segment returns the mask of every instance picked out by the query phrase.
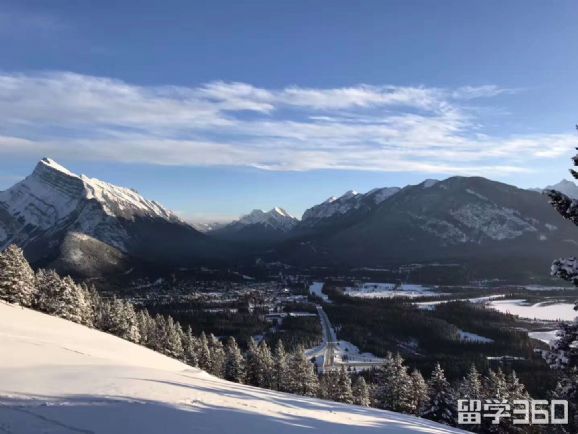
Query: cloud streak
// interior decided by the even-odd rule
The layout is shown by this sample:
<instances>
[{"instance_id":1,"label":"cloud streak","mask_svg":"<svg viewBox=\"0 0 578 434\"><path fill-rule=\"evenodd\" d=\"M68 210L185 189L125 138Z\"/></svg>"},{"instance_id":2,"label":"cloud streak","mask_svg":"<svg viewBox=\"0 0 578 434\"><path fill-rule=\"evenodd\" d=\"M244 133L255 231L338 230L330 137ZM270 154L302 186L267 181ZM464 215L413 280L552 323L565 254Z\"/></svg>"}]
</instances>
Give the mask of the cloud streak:
<instances>
[{"instance_id":1,"label":"cloud streak","mask_svg":"<svg viewBox=\"0 0 578 434\"><path fill-rule=\"evenodd\" d=\"M212 82L196 87L159 86L153 87L137 86L114 79L61 72L38 74L0 74L0 154L65 156L81 159L167 165L230 166L250 166L267 170L300 171L320 169L340 169L396 172L409 171L427 173L501 175L524 171L528 160L561 156L573 145L573 136L560 134L511 135L499 137L485 134L479 115L469 106L473 100L490 100L510 91L493 85L449 89L418 87L360 85L341 88L317 89L292 86L280 89L264 89L245 83Z\"/></svg>"}]
</instances>

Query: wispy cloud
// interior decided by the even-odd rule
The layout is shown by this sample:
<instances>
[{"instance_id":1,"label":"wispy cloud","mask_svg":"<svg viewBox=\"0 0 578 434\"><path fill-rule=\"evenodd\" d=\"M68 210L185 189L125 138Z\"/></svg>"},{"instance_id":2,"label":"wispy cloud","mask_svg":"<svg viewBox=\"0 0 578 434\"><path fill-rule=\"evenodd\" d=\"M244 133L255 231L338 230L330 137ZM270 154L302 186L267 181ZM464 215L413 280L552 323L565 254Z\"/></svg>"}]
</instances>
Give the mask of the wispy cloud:
<instances>
[{"instance_id":1,"label":"wispy cloud","mask_svg":"<svg viewBox=\"0 0 578 434\"><path fill-rule=\"evenodd\" d=\"M574 137L562 134L492 136L485 133L480 115L468 107L473 99L490 99L513 91L492 85L449 89L418 87L357 85L343 88L317 89L292 86L280 89L264 89L245 83L212 82L196 87L159 86L143 87L112 79L59 72L39 74L0 74L0 153L61 156L97 160L170 165L201 165L250 166L268 170L348 169L397 172L402 171L456 174L504 174L525 171L528 160L561 156L573 145Z\"/></svg>"}]
</instances>

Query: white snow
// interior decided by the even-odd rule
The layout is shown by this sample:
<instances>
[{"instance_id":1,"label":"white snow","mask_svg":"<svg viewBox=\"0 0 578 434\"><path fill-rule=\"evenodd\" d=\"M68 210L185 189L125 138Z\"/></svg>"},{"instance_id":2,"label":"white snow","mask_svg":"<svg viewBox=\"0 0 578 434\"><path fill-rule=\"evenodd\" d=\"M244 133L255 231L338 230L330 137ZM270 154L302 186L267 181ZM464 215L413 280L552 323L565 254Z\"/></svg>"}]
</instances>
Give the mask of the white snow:
<instances>
[{"instance_id":1,"label":"white snow","mask_svg":"<svg viewBox=\"0 0 578 434\"><path fill-rule=\"evenodd\" d=\"M556 320L571 321L578 315L573 309L574 305L570 303L549 303L543 302L532 304L528 304L522 299L514 300L492 300L488 306L501 312L517 315L524 318L546 320Z\"/></svg>"},{"instance_id":2,"label":"white snow","mask_svg":"<svg viewBox=\"0 0 578 434\"><path fill-rule=\"evenodd\" d=\"M291 215L283 209L278 207L276 207L267 212L259 209L252 210L252 212L231 223L231 226L243 227L250 225L259 224L283 231L287 231L291 229L298 223L298 219Z\"/></svg>"},{"instance_id":3,"label":"white snow","mask_svg":"<svg viewBox=\"0 0 578 434\"><path fill-rule=\"evenodd\" d=\"M477 304L478 303L485 303L495 299L497 299L505 297L505 294L499 294L495 295L485 296L480 297L470 298L463 299L457 298L446 300L442 300L426 302L419 302L414 304L420 309L430 310L435 309L435 306L441 304L456 301L466 301Z\"/></svg>"},{"instance_id":4,"label":"white snow","mask_svg":"<svg viewBox=\"0 0 578 434\"><path fill-rule=\"evenodd\" d=\"M144 348L109 335L67 321L0 302L0 430L12 434L48 433L55 434L83 433L88 434L174 434L191 433L252 434L329 433L337 434L372 433L446 433L462 431L410 416L280 393L227 382Z\"/></svg>"},{"instance_id":5,"label":"white snow","mask_svg":"<svg viewBox=\"0 0 578 434\"><path fill-rule=\"evenodd\" d=\"M557 330L543 331L529 332L528 335L531 338L536 339L550 345L551 344L556 340L560 338L557 336L558 330L556 329Z\"/></svg>"},{"instance_id":6,"label":"white snow","mask_svg":"<svg viewBox=\"0 0 578 434\"><path fill-rule=\"evenodd\" d=\"M309 291L311 294L321 298L324 302L331 303L328 296L322 291L324 286L324 282L314 282L309 286Z\"/></svg>"},{"instance_id":7,"label":"white snow","mask_svg":"<svg viewBox=\"0 0 578 434\"><path fill-rule=\"evenodd\" d=\"M494 341L493 339L485 337L469 332L464 331L459 329L458 333L459 333L460 340L464 342L475 343L493 343Z\"/></svg>"},{"instance_id":8,"label":"white snow","mask_svg":"<svg viewBox=\"0 0 578 434\"><path fill-rule=\"evenodd\" d=\"M350 296L364 298L381 298L404 297L413 298L423 296L441 295L441 294L431 291L431 288L415 284L405 284L383 283L366 282L359 286L346 288L345 293Z\"/></svg>"},{"instance_id":9,"label":"white snow","mask_svg":"<svg viewBox=\"0 0 578 434\"><path fill-rule=\"evenodd\" d=\"M11 240L23 244L46 231L57 231L61 225L74 223L77 231L85 233L121 250L125 247L126 234L115 217L130 219L140 216L145 216L180 222L177 216L154 201L149 201L130 189L120 187L95 179L76 175L52 160L45 158L38 163L32 174L5 191L0 192L0 204L14 219L18 227L11 235Z\"/></svg>"}]
</instances>

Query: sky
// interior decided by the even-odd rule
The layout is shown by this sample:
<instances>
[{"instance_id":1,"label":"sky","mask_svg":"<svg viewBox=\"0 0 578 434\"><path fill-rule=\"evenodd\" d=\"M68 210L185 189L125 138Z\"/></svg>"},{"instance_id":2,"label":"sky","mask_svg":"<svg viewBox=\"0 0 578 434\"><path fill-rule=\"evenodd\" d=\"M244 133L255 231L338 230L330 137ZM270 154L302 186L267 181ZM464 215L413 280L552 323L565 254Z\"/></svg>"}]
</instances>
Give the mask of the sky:
<instances>
[{"instance_id":1,"label":"sky","mask_svg":"<svg viewBox=\"0 0 578 434\"><path fill-rule=\"evenodd\" d=\"M0 189L7 188L30 173L38 160L47 155L73 171L135 189L192 221L229 219L257 208L268 210L279 205L298 217L306 208L351 189L364 192L376 187L399 186L452 176L483 176L523 187L545 186L566 178L578 137L574 126L578 121L578 2L572 0L545 1L541 0L379 0L349 1L191 0L98 0L0 0Z\"/></svg>"}]
</instances>

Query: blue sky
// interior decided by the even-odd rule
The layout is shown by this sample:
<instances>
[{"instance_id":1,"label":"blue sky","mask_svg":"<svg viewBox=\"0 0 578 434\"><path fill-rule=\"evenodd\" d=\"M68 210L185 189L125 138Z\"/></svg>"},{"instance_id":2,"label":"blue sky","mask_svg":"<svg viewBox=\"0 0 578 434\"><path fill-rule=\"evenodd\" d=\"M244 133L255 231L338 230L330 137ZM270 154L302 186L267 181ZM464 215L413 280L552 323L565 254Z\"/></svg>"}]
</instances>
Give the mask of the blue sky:
<instances>
[{"instance_id":1,"label":"blue sky","mask_svg":"<svg viewBox=\"0 0 578 434\"><path fill-rule=\"evenodd\" d=\"M578 3L574 1L413 0L345 1L175 1L3 0L0 9L0 190L32 171L36 161L47 154L74 171L133 188L192 219L229 218L253 209L281 206L298 216L309 206L350 189L364 192L374 187L400 185L455 175L480 175L525 187L546 185L565 177L578 137L572 129L578 120Z\"/></svg>"}]
</instances>

